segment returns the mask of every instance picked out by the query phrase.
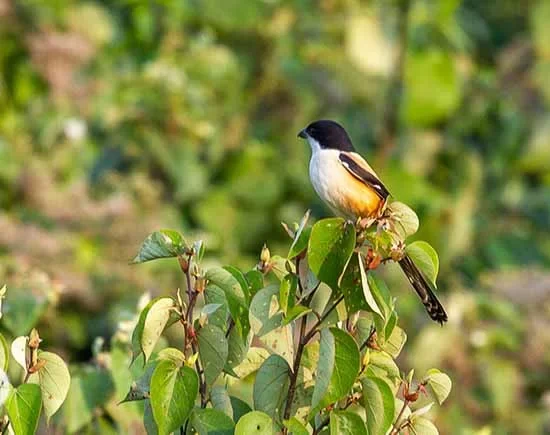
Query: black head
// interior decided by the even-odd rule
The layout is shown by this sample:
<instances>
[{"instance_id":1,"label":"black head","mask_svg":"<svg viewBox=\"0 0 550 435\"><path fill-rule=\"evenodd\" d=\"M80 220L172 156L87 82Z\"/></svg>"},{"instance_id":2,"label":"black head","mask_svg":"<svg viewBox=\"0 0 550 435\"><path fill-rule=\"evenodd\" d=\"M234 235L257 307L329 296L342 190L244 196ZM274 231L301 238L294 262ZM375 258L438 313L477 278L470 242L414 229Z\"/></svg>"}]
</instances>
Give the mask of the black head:
<instances>
[{"instance_id":1,"label":"black head","mask_svg":"<svg viewBox=\"0 0 550 435\"><path fill-rule=\"evenodd\" d=\"M345 130L341 125L334 121L328 120L319 120L309 124L306 128L299 132L298 137L306 139L311 138L315 140L322 149L334 149L342 151L355 151L350 138Z\"/></svg>"}]
</instances>

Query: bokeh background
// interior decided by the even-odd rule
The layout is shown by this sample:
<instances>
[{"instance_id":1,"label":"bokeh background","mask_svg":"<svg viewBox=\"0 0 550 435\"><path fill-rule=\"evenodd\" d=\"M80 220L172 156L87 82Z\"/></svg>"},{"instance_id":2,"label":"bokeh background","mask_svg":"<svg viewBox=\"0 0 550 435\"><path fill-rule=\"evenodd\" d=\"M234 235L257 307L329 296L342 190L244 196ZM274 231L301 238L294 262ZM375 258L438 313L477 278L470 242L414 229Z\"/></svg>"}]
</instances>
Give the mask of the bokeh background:
<instances>
[{"instance_id":1,"label":"bokeh background","mask_svg":"<svg viewBox=\"0 0 550 435\"><path fill-rule=\"evenodd\" d=\"M146 235L159 228L174 228L207 242L207 261L252 268L265 241L273 253L285 255L288 240L279 222L297 222L309 207L316 219L329 215L310 187L307 172L309 148L296 138L297 131L316 118L332 118L346 125L359 151L367 156L393 194L418 212L422 225L417 237L429 241L441 255L439 289L452 320L442 328L431 323L399 272L389 265L384 271L398 300L401 323L410 336L400 366L421 371L434 365L451 373L455 390L436 418L442 434L550 434L550 1L408 0L164 0L152 1L0 0L0 281L9 287L2 329L10 337L25 334L36 321L47 346L74 363L90 360L95 337L109 338L124 320L134 317L137 301L142 293L167 294L184 283L172 261L136 267L128 264Z\"/></svg>"}]
</instances>

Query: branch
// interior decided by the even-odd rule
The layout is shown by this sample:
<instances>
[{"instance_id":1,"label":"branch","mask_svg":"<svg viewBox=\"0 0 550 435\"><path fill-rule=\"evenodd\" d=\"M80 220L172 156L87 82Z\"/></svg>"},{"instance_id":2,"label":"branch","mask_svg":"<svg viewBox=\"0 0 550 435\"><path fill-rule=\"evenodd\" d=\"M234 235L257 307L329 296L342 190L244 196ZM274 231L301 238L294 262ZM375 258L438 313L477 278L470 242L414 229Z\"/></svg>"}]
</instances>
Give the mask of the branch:
<instances>
[{"instance_id":1,"label":"branch","mask_svg":"<svg viewBox=\"0 0 550 435\"><path fill-rule=\"evenodd\" d=\"M198 293L192 286L191 281L191 264L192 256L191 253L188 257L187 267L183 268L186 278L188 302L188 305L183 324L185 337L190 339L191 346L193 354L197 354L198 350L195 333L190 334L190 328L193 329L193 310L197 299ZM205 408L207 404L207 397L206 382L204 376L204 371L201 365L200 358L199 356L194 363L199 377L200 385L199 389L201 398L201 407Z\"/></svg>"},{"instance_id":2,"label":"branch","mask_svg":"<svg viewBox=\"0 0 550 435\"><path fill-rule=\"evenodd\" d=\"M371 329L369 335L365 341L362 344L359 349L360 351L360 352L366 348L376 332L376 328L373 326L371 326Z\"/></svg>"},{"instance_id":3,"label":"branch","mask_svg":"<svg viewBox=\"0 0 550 435\"><path fill-rule=\"evenodd\" d=\"M409 400L405 399L405 400L401 409L394 423L393 424L393 428L391 432L390 431L390 435L397 435L401 429L402 427L398 425L398 424L402 417L405 410L408 406L410 402Z\"/></svg>"},{"instance_id":4,"label":"branch","mask_svg":"<svg viewBox=\"0 0 550 435\"><path fill-rule=\"evenodd\" d=\"M340 295L336 300L332 306L322 315L312 327L310 331L308 332L304 338L305 345L314 336L317 331L317 329L320 325L337 306L344 298L344 295Z\"/></svg>"},{"instance_id":5,"label":"branch","mask_svg":"<svg viewBox=\"0 0 550 435\"><path fill-rule=\"evenodd\" d=\"M307 343L304 339L305 332L307 320L307 315L301 318L300 328L299 335L299 341L293 365L292 373L290 375L290 380L288 394L284 412L284 419L287 420L290 418L291 409L295 394L299 368L304 348Z\"/></svg>"}]
</instances>

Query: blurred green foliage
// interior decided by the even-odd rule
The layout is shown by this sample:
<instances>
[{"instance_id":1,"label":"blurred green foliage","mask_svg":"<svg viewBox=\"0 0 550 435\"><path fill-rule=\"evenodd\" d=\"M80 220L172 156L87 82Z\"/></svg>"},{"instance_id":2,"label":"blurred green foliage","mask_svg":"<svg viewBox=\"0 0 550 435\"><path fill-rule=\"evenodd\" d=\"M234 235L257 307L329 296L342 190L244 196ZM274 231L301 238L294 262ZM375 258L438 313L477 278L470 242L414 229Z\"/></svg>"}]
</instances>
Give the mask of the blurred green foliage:
<instances>
[{"instance_id":1,"label":"blurred green foliage","mask_svg":"<svg viewBox=\"0 0 550 435\"><path fill-rule=\"evenodd\" d=\"M163 262L140 269L127 265L142 239L157 228L172 227L208 242L207 262L224 261L250 268L266 240L273 252L283 251L286 236L279 223L298 221L308 207L318 217L327 214L310 187L307 172L309 150L294 137L297 131L314 118L333 118L346 125L359 151L368 157L395 197L415 208L421 219L419 238L431 242L440 254L440 290L449 307L450 323L443 328L424 324L426 318L398 272L387 266L387 275L411 340L404 364L419 370L441 365L459 381L438 424L443 433L519 433L541 433L550 426L550 273L550 5L548 1L410 0L405 45L397 30L402 1L281 0L265 1L164 0L107 2L0 0L0 281L11 289L5 302L12 324L4 324L13 337L25 333L39 319L45 340L72 362L89 360L94 337L110 336L134 316L136 299L146 290L158 295L181 285L181 277ZM381 140L399 49L406 48L396 141Z\"/></svg>"}]
</instances>

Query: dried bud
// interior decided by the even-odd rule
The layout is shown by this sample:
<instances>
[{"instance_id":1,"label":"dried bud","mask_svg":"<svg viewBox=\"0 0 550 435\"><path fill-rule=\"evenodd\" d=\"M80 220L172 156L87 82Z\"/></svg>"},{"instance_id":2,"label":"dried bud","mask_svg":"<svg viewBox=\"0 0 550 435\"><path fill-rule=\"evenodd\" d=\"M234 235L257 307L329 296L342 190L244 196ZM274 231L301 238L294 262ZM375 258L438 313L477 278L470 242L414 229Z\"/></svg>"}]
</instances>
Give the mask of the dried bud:
<instances>
[{"instance_id":1,"label":"dried bud","mask_svg":"<svg viewBox=\"0 0 550 435\"><path fill-rule=\"evenodd\" d=\"M46 365L47 361L42 359L38 359L35 364L32 365L29 369L29 373L33 374L34 373L38 372L40 369Z\"/></svg>"},{"instance_id":2,"label":"dried bud","mask_svg":"<svg viewBox=\"0 0 550 435\"><path fill-rule=\"evenodd\" d=\"M199 293L201 293L205 290L206 284L206 279L203 277L198 277L196 280L195 286L195 290Z\"/></svg>"},{"instance_id":3,"label":"dried bud","mask_svg":"<svg viewBox=\"0 0 550 435\"><path fill-rule=\"evenodd\" d=\"M189 269L189 263L186 259L181 256L178 256L178 261L180 265L181 270L185 273L187 273Z\"/></svg>"},{"instance_id":4,"label":"dried bud","mask_svg":"<svg viewBox=\"0 0 550 435\"><path fill-rule=\"evenodd\" d=\"M267 264L270 262L270 252L266 245L264 244L260 255L260 259L262 263Z\"/></svg>"},{"instance_id":5,"label":"dried bud","mask_svg":"<svg viewBox=\"0 0 550 435\"><path fill-rule=\"evenodd\" d=\"M410 402L414 402L418 400L419 396L419 392L418 390L414 392L408 392L404 394L405 399Z\"/></svg>"},{"instance_id":6,"label":"dried bud","mask_svg":"<svg viewBox=\"0 0 550 435\"><path fill-rule=\"evenodd\" d=\"M38 331L34 328L33 328L30 333L29 337L28 346L31 349L38 349L39 347L40 342L42 341L39 336Z\"/></svg>"}]
</instances>

